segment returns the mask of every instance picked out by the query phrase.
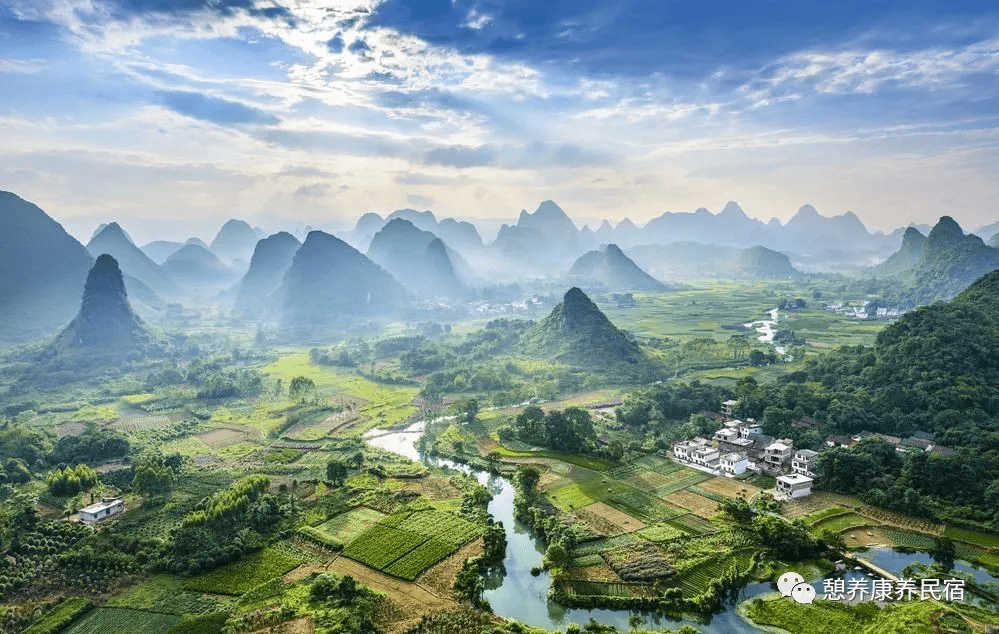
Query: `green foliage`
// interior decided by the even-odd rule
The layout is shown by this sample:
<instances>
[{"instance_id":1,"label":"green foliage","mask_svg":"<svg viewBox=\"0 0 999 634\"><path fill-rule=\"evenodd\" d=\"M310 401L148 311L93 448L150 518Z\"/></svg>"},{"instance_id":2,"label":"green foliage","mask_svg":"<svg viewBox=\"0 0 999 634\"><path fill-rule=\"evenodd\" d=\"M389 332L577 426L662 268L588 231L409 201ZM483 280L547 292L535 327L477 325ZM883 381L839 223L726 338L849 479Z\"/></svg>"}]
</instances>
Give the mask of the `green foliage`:
<instances>
[{"instance_id":1,"label":"green foliage","mask_svg":"<svg viewBox=\"0 0 999 634\"><path fill-rule=\"evenodd\" d=\"M184 615L181 620L170 629L167 634L221 634L229 616L228 612L217 612L209 614Z\"/></svg>"},{"instance_id":2,"label":"green foliage","mask_svg":"<svg viewBox=\"0 0 999 634\"><path fill-rule=\"evenodd\" d=\"M181 617L177 615L148 612L124 608L102 607L92 611L79 621L66 630L67 634L107 634L111 632L167 632L180 621Z\"/></svg>"},{"instance_id":3,"label":"green foliage","mask_svg":"<svg viewBox=\"0 0 999 634\"><path fill-rule=\"evenodd\" d=\"M56 634L66 629L69 624L93 608L93 603L85 598L72 597L61 602L55 607L43 615L41 619L25 630L23 634Z\"/></svg>"},{"instance_id":4,"label":"green foliage","mask_svg":"<svg viewBox=\"0 0 999 634\"><path fill-rule=\"evenodd\" d=\"M184 584L184 589L217 594L239 595L275 577L286 573L298 566L301 562L298 558L275 548L268 548L246 556L240 560L212 572L193 577Z\"/></svg>"},{"instance_id":5,"label":"green foliage","mask_svg":"<svg viewBox=\"0 0 999 634\"><path fill-rule=\"evenodd\" d=\"M80 464L73 467L66 467L61 470L57 469L49 473L46 478L46 484L50 493L56 496L70 496L89 489L97 483L97 473L86 465Z\"/></svg>"},{"instance_id":6,"label":"green foliage","mask_svg":"<svg viewBox=\"0 0 999 634\"><path fill-rule=\"evenodd\" d=\"M381 525L376 525L347 546L344 551L344 555L377 569L384 569L395 560L427 541L428 537Z\"/></svg>"}]
</instances>

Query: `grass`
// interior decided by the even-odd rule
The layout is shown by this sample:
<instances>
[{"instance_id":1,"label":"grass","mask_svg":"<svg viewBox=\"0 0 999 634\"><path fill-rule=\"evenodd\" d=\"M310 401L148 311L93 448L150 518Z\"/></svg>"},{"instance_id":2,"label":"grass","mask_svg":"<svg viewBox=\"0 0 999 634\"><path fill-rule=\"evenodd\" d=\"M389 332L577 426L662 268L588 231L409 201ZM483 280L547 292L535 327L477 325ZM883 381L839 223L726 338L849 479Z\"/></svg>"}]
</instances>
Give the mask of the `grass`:
<instances>
[{"instance_id":1,"label":"grass","mask_svg":"<svg viewBox=\"0 0 999 634\"><path fill-rule=\"evenodd\" d=\"M826 530L830 530L837 533L850 528L869 524L870 520L853 513L847 513L820 520L812 524L811 529L814 534L818 534L822 531Z\"/></svg>"},{"instance_id":2,"label":"grass","mask_svg":"<svg viewBox=\"0 0 999 634\"><path fill-rule=\"evenodd\" d=\"M935 602L911 601L878 609L876 605L867 603L856 606L831 601L817 600L811 604L797 604L778 595L746 602L741 609L756 624L779 628L791 634L810 634L816 632L835 634L929 634L934 631L934 613L942 609L941 605Z\"/></svg>"},{"instance_id":3,"label":"grass","mask_svg":"<svg viewBox=\"0 0 999 634\"><path fill-rule=\"evenodd\" d=\"M142 632L146 634L165 634L182 619L179 615L149 612L125 608L111 607L101 607L91 612L81 620L66 630L66 634L107 634L121 632Z\"/></svg>"},{"instance_id":4,"label":"grass","mask_svg":"<svg viewBox=\"0 0 999 634\"><path fill-rule=\"evenodd\" d=\"M384 513L364 507L359 507L336 516L317 526L316 529L323 533L344 544L348 544L385 517Z\"/></svg>"},{"instance_id":5,"label":"grass","mask_svg":"<svg viewBox=\"0 0 999 634\"><path fill-rule=\"evenodd\" d=\"M374 425L389 425L405 421L418 410L410 404L419 391L416 387L389 385L374 382L364 378L347 369L328 366L312 365L306 352L293 351L260 370L282 380L287 387L295 376L304 376L313 380L321 394L331 397L342 395L359 399L363 401L359 408L359 413L369 418L368 424L357 425L350 431L360 433Z\"/></svg>"},{"instance_id":6,"label":"grass","mask_svg":"<svg viewBox=\"0 0 999 634\"><path fill-rule=\"evenodd\" d=\"M810 513L799 518L806 524L811 525L831 516L847 512L847 508L836 505Z\"/></svg>"},{"instance_id":7,"label":"grass","mask_svg":"<svg viewBox=\"0 0 999 634\"><path fill-rule=\"evenodd\" d=\"M944 531L944 535L960 541L966 542L987 548L999 548L999 535L985 533L961 527L947 526Z\"/></svg>"},{"instance_id":8,"label":"grass","mask_svg":"<svg viewBox=\"0 0 999 634\"><path fill-rule=\"evenodd\" d=\"M567 512L584 507L594 502L605 501L610 497L638 492L633 487L612 479L602 477L595 473L590 476L567 485L548 491L546 495L554 505Z\"/></svg>"},{"instance_id":9,"label":"grass","mask_svg":"<svg viewBox=\"0 0 999 634\"><path fill-rule=\"evenodd\" d=\"M187 614L201 614L213 612L220 609L219 601L203 598L202 593L184 589L185 579L172 575L160 574L152 577L142 584L108 601L106 606L127 608L180 615Z\"/></svg>"},{"instance_id":10,"label":"grass","mask_svg":"<svg viewBox=\"0 0 999 634\"><path fill-rule=\"evenodd\" d=\"M301 561L292 555L274 548L270 548L245 556L237 561L211 572L193 577L184 584L183 589L219 594L239 595L277 576L285 574L299 565Z\"/></svg>"},{"instance_id":11,"label":"grass","mask_svg":"<svg viewBox=\"0 0 999 634\"><path fill-rule=\"evenodd\" d=\"M547 450L529 451L520 451L501 446L495 450L501 457L508 458L551 458L561 460L565 462L596 471L604 472L612 467L612 463L601 459L588 456L584 456L563 452Z\"/></svg>"},{"instance_id":12,"label":"grass","mask_svg":"<svg viewBox=\"0 0 999 634\"><path fill-rule=\"evenodd\" d=\"M43 615L41 619L25 630L23 634L55 634L63 630L79 616L92 608L93 604L88 599L73 597L63 601Z\"/></svg>"},{"instance_id":13,"label":"grass","mask_svg":"<svg viewBox=\"0 0 999 634\"><path fill-rule=\"evenodd\" d=\"M636 532L638 536L651 541L661 543L685 536L688 532L678 527L663 523L650 525Z\"/></svg>"}]
</instances>

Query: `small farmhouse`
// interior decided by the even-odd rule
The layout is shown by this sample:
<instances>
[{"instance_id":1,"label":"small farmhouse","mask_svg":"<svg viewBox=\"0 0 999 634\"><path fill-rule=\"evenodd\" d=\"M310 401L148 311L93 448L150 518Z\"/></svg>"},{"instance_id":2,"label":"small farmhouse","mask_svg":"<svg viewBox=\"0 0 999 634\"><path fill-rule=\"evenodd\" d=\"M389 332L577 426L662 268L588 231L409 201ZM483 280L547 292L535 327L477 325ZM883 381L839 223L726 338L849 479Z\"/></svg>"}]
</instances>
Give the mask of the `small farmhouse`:
<instances>
[{"instance_id":1,"label":"small farmhouse","mask_svg":"<svg viewBox=\"0 0 999 634\"><path fill-rule=\"evenodd\" d=\"M776 477L777 482L776 489L778 496L793 499L801 498L810 495L813 479L807 476L796 474L789 474Z\"/></svg>"},{"instance_id":2,"label":"small farmhouse","mask_svg":"<svg viewBox=\"0 0 999 634\"><path fill-rule=\"evenodd\" d=\"M79 513L80 521L84 523L94 524L121 513L124 511L125 507L124 501L118 498L102 498L101 501L80 509Z\"/></svg>"}]
</instances>

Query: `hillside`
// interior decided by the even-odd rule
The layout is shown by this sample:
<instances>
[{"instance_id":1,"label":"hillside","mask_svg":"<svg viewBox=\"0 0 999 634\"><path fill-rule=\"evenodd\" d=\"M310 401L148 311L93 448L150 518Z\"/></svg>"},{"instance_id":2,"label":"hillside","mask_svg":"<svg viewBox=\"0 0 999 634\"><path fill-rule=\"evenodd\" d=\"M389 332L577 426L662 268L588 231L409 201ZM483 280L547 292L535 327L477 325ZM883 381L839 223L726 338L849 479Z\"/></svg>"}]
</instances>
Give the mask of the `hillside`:
<instances>
[{"instance_id":1,"label":"hillside","mask_svg":"<svg viewBox=\"0 0 999 634\"><path fill-rule=\"evenodd\" d=\"M907 227L903 235L901 247L887 259L871 269L871 274L876 276L895 275L909 270L918 264L922 257L927 238L914 227Z\"/></svg>"},{"instance_id":2,"label":"hillside","mask_svg":"<svg viewBox=\"0 0 999 634\"><path fill-rule=\"evenodd\" d=\"M587 252L574 262L568 273L569 278L575 282L590 287L606 288L613 290L661 291L668 288L643 270L622 252L616 244L608 244L604 249Z\"/></svg>"},{"instance_id":3,"label":"hillside","mask_svg":"<svg viewBox=\"0 0 999 634\"><path fill-rule=\"evenodd\" d=\"M4 315L0 322L0 342L22 342L48 335L71 319L79 307L80 293L94 259L83 246L40 208L10 192L0 192L0 306Z\"/></svg>"},{"instance_id":4,"label":"hillside","mask_svg":"<svg viewBox=\"0 0 999 634\"><path fill-rule=\"evenodd\" d=\"M246 263L250 258L259 239L256 232L249 224L241 220L230 219L222 226L210 245L210 250L228 265L238 262Z\"/></svg>"},{"instance_id":5,"label":"hillside","mask_svg":"<svg viewBox=\"0 0 999 634\"><path fill-rule=\"evenodd\" d=\"M346 325L359 319L391 314L405 298L405 290L390 274L345 242L332 235L319 231L312 231L298 250L278 290L282 308L281 327L293 335L307 335L325 330L332 326Z\"/></svg>"},{"instance_id":6,"label":"hillside","mask_svg":"<svg viewBox=\"0 0 999 634\"><path fill-rule=\"evenodd\" d=\"M237 278L236 274L219 260L212 252L196 243L190 242L169 257L160 268L180 284L185 291L197 293L215 293L234 283Z\"/></svg>"},{"instance_id":7,"label":"hillside","mask_svg":"<svg viewBox=\"0 0 999 634\"><path fill-rule=\"evenodd\" d=\"M129 304L121 271L116 260L111 255L101 254L88 274L84 287L82 300L78 314L60 334L55 342L58 347L94 350L103 354L124 355L140 347L149 341L149 333Z\"/></svg>"},{"instance_id":8,"label":"hillside","mask_svg":"<svg viewBox=\"0 0 999 634\"><path fill-rule=\"evenodd\" d=\"M926 304L941 299L948 299L955 296L985 274L999 268L999 249L988 246L978 236L964 233L959 225L951 217L943 216L930 232L925 241L922 255L918 263L902 277L908 288L901 292L901 298L908 303L914 305Z\"/></svg>"},{"instance_id":9,"label":"hillside","mask_svg":"<svg viewBox=\"0 0 999 634\"><path fill-rule=\"evenodd\" d=\"M117 262L123 274L136 278L157 294L165 297L176 296L180 290L177 285L150 257L134 244L117 222L109 223L93 237L86 247L89 253L96 258L103 254L111 255Z\"/></svg>"},{"instance_id":10,"label":"hillside","mask_svg":"<svg viewBox=\"0 0 999 634\"><path fill-rule=\"evenodd\" d=\"M637 343L631 340L611 322L583 291L575 287L566 292L562 301L544 318L521 336L519 350L525 355L553 360L574 365L605 368L609 366L636 365L642 358L642 353Z\"/></svg>"},{"instance_id":11,"label":"hillside","mask_svg":"<svg viewBox=\"0 0 999 634\"><path fill-rule=\"evenodd\" d=\"M278 306L271 306L275 299L268 297L279 287L284 276L291 264L295 254L302 244L288 232L280 232L262 239L257 243L250 261L249 269L240 282L237 292L234 309L236 314L261 314Z\"/></svg>"},{"instance_id":12,"label":"hillside","mask_svg":"<svg viewBox=\"0 0 999 634\"><path fill-rule=\"evenodd\" d=\"M739 273L753 277L769 279L788 279L801 275L791 264L788 256L759 245L741 251L735 265Z\"/></svg>"},{"instance_id":13,"label":"hillside","mask_svg":"<svg viewBox=\"0 0 999 634\"><path fill-rule=\"evenodd\" d=\"M372 239L367 255L373 261L384 268L403 284L410 293L432 297L461 298L468 296L468 290L459 279L450 257L449 250L440 239L431 232L419 229L409 220L397 217L388 222Z\"/></svg>"}]
</instances>

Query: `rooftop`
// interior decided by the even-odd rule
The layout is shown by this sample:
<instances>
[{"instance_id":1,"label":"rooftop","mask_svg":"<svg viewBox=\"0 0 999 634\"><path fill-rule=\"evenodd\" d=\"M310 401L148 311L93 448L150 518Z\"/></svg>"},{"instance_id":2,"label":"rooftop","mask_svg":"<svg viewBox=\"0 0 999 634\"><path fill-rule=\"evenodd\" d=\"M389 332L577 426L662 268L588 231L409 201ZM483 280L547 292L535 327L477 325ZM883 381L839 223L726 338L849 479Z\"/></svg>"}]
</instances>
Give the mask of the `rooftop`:
<instances>
[{"instance_id":1,"label":"rooftop","mask_svg":"<svg viewBox=\"0 0 999 634\"><path fill-rule=\"evenodd\" d=\"M790 485L813 482L812 478L804 475L796 474L785 475L777 476L777 481L784 482Z\"/></svg>"},{"instance_id":2,"label":"rooftop","mask_svg":"<svg viewBox=\"0 0 999 634\"><path fill-rule=\"evenodd\" d=\"M79 512L83 512L93 514L123 503L123 500L116 498L103 498L101 502L98 502L82 508Z\"/></svg>"}]
</instances>

